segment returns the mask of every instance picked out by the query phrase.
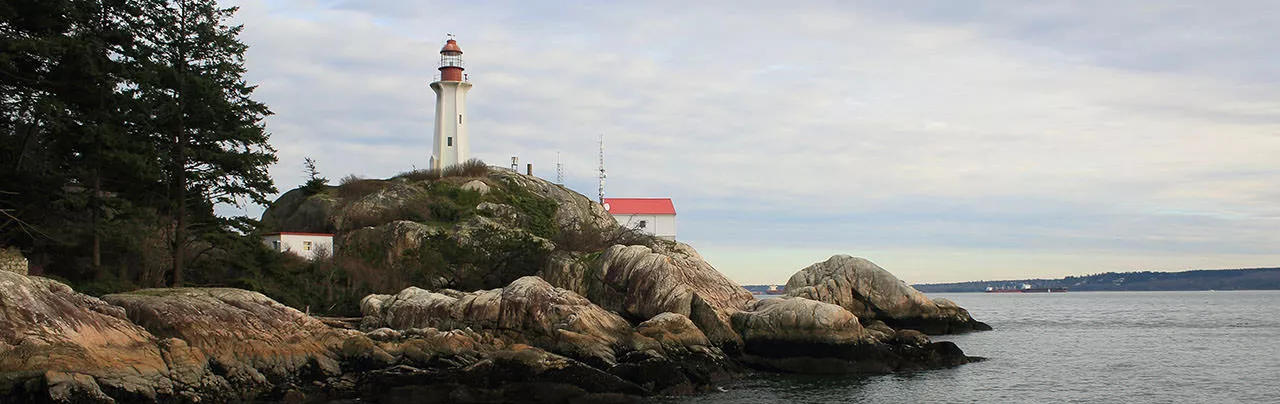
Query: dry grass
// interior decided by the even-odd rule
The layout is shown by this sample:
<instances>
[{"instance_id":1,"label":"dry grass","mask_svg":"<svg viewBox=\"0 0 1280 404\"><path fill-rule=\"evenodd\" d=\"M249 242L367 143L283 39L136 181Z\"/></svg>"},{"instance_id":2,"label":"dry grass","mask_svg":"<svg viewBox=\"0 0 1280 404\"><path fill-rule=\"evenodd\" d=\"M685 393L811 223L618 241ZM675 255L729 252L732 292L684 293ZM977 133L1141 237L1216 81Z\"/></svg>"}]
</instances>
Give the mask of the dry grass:
<instances>
[{"instance_id":1,"label":"dry grass","mask_svg":"<svg viewBox=\"0 0 1280 404\"><path fill-rule=\"evenodd\" d=\"M404 178L413 181L424 181L433 182L442 178L442 174L441 170L435 169L418 169L401 173L396 176L396 178Z\"/></svg>"},{"instance_id":2,"label":"dry grass","mask_svg":"<svg viewBox=\"0 0 1280 404\"><path fill-rule=\"evenodd\" d=\"M462 163L446 167L443 172L443 177L481 177L486 176L489 172L489 166L480 160L472 158Z\"/></svg>"},{"instance_id":3,"label":"dry grass","mask_svg":"<svg viewBox=\"0 0 1280 404\"><path fill-rule=\"evenodd\" d=\"M383 189L386 185L385 181L360 178L354 175L348 175L342 179L338 189L338 195L342 198L348 200L354 200L379 191Z\"/></svg>"},{"instance_id":4,"label":"dry grass","mask_svg":"<svg viewBox=\"0 0 1280 404\"><path fill-rule=\"evenodd\" d=\"M579 223L559 230L553 238L553 242L561 249L572 251L588 252L599 251L614 245L641 245L653 247L657 239L654 237L634 229L618 226L610 228L601 228L591 225Z\"/></svg>"},{"instance_id":5,"label":"dry grass","mask_svg":"<svg viewBox=\"0 0 1280 404\"><path fill-rule=\"evenodd\" d=\"M443 178L452 177L457 177L474 178L487 176L489 172L489 166L479 159L471 159L465 162L440 169L429 168L427 169L418 169L399 173L395 178L404 178L413 181L423 181L434 182Z\"/></svg>"}]
</instances>

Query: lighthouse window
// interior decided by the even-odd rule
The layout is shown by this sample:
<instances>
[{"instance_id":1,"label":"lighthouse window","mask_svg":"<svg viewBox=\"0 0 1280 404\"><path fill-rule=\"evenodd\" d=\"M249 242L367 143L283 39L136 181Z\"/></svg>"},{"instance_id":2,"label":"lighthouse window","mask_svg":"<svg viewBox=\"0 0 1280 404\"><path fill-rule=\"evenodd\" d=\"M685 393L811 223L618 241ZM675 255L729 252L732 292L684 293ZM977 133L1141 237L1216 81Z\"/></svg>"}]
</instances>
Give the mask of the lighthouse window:
<instances>
[{"instance_id":1,"label":"lighthouse window","mask_svg":"<svg viewBox=\"0 0 1280 404\"><path fill-rule=\"evenodd\" d=\"M459 114L458 117L458 123L461 125L463 122L463 118L462 114Z\"/></svg>"},{"instance_id":2,"label":"lighthouse window","mask_svg":"<svg viewBox=\"0 0 1280 404\"><path fill-rule=\"evenodd\" d=\"M447 146L451 147L453 146L452 137L447 137Z\"/></svg>"}]
</instances>

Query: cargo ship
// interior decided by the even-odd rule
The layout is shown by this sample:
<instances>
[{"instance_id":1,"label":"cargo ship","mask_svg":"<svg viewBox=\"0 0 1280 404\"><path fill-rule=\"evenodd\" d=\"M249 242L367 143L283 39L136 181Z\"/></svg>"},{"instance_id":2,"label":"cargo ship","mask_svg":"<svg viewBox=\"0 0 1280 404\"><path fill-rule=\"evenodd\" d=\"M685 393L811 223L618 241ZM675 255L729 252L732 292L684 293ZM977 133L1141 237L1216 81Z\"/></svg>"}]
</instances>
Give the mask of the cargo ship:
<instances>
[{"instance_id":1,"label":"cargo ship","mask_svg":"<svg viewBox=\"0 0 1280 404\"><path fill-rule=\"evenodd\" d=\"M1067 288L1038 288L1028 284L1023 284L1021 288L1003 288L999 289L988 286L985 293L1063 293L1067 292Z\"/></svg>"}]
</instances>

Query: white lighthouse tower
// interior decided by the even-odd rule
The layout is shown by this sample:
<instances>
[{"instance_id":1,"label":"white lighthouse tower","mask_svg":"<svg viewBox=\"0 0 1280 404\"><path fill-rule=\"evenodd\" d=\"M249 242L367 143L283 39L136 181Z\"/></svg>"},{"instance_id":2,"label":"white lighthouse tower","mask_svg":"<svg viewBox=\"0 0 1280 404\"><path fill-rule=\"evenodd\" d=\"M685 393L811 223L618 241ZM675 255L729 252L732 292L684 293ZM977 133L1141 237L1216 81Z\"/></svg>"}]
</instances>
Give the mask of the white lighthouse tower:
<instances>
[{"instance_id":1,"label":"white lighthouse tower","mask_svg":"<svg viewBox=\"0 0 1280 404\"><path fill-rule=\"evenodd\" d=\"M435 82L429 84L437 95L436 103L433 154L430 163L432 168L440 169L464 162L469 159L469 140L466 122L466 109L465 104L466 94L472 86L464 72L465 68L461 50L452 34L448 34L447 42L440 52L441 56L438 69L440 73Z\"/></svg>"}]
</instances>

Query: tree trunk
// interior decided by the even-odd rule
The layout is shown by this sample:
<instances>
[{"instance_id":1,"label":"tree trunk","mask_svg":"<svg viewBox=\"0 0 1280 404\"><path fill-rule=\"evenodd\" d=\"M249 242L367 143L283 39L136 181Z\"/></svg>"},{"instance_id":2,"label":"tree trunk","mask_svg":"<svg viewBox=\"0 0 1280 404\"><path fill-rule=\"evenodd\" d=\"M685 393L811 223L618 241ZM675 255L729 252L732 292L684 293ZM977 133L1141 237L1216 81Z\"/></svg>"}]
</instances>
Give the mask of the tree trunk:
<instances>
[{"instance_id":1,"label":"tree trunk","mask_svg":"<svg viewBox=\"0 0 1280 404\"><path fill-rule=\"evenodd\" d=\"M100 223L101 205L100 195L101 195L101 187L100 170L95 168L93 187L93 194L91 198L91 210L92 250L92 266L96 277L101 275Z\"/></svg>"},{"instance_id":2,"label":"tree trunk","mask_svg":"<svg viewBox=\"0 0 1280 404\"><path fill-rule=\"evenodd\" d=\"M185 123L186 74L187 56L184 36L178 44L178 54L174 61L177 72L177 89L176 94L177 112L174 154L172 158L174 182L176 226L174 232L173 267L173 287L183 287L183 268L185 259L186 233L186 201L187 187L185 165L186 157L187 129ZM184 7L181 11L181 28L186 26L186 11Z\"/></svg>"}]
</instances>

